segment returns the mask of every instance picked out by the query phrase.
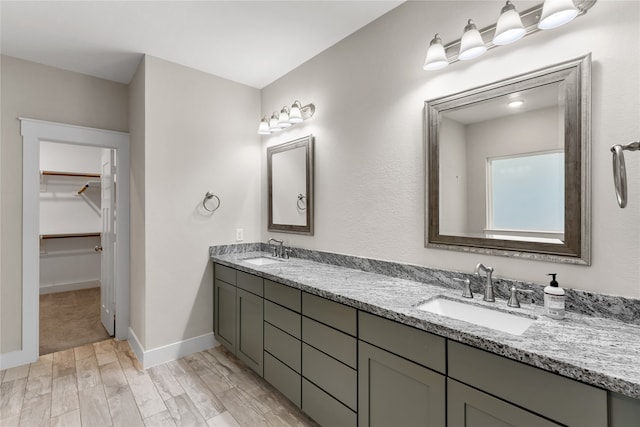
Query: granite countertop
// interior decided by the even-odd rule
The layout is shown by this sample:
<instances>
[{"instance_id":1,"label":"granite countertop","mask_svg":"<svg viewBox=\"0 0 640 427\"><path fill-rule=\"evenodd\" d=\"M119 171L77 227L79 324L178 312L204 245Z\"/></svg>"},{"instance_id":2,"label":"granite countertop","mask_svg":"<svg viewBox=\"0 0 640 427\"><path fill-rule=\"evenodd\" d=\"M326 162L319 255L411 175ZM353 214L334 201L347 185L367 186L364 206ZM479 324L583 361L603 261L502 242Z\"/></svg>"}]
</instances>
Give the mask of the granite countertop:
<instances>
[{"instance_id":1,"label":"granite countertop","mask_svg":"<svg viewBox=\"0 0 640 427\"><path fill-rule=\"evenodd\" d=\"M247 252L240 255L212 255L211 259L215 262L296 288L374 314L408 325L573 379L640 400L640 326L567 312L564 320L553 320L543 315L543 307L523 303L521 308L514 309L507 307L506 300L498 299L493 303L482 302L482 295L475 295L473 300L462 298L461 292L444 287L327 264L295 258L282 262L261 266L248 263L244 259L271 255L263 252ZM537 318L534 322L520 337L416 309L416 306L435 297L443 297Z\"/></svg>"}]
</instances>

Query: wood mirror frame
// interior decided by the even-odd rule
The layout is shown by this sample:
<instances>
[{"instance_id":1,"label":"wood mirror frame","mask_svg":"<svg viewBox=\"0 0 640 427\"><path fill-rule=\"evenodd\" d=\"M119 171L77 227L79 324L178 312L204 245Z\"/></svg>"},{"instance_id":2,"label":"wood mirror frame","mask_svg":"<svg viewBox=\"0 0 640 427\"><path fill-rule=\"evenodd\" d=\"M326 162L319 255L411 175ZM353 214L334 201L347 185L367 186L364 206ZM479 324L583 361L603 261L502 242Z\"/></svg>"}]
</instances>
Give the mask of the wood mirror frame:
<instances>
[{"instance_id":1,"label":"wood mirror frame","mask_svg":"<svg viewBox=\"0 0 640 427\"><path fill-rule=\"evenodd\" d=\"M314 137L309 135L289 142L267 148L268 190L268 231L273 231L302 234L313 235L314 231L314 153ZM301 225L295 224L278 223L274 220L274 216L273 160L273 156L293 150L301 148L305 150L305 194L303 195L305 216L305 224ZM299 208L301 203L300 194L297 200L293 199L292 203Z\"/></svg>"},{"instance_id":2,"label":"wood mirror frame","mask_svg":"<svg viewBox=\"0 0 640 427\"><path fill-rule=\"evenodd\" d=\"M452 95L425 101L426 148L427 184L428 189L425 228L425 247L563 263L590 265L590 162L591 54L583 57ZM441 127L442 113L487 100L553 83L562 83L565 98L564 115L564 151L565 155L564 174L564 239L557 243L542 242L441 234L440 229L440 172L439 167L440 143L439 132Z\"/></svg>"}]
</instances>

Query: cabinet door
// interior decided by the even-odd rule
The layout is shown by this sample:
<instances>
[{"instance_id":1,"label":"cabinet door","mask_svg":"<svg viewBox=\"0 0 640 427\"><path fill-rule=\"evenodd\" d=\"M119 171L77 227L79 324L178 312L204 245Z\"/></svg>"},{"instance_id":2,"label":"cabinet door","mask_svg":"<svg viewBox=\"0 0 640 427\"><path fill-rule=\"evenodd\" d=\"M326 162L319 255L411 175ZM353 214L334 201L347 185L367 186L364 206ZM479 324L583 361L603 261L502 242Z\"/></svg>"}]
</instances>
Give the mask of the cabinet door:
<instances>
[{"instance_id":1,"label":"cabinet door","mask_svg":"<svg viewBox=\"0 0 640 427\"><path fill-rule=\"evenodd\" d=\"M216 339L230 351L235 354L236 330L236 287L220 280L215 279L214 296L215 335Z\"/></svg>"},{"instance_id":2,"label":"cabinet door","mask_svg":"<svg viewBox=\"0 0 640 427\"><path fill-rule=\"evenodd\" d=\"M237 302L236 306L237 314L237 329L236 352L237 357L247 364L249 367L262 376L263 370L263 298L257 295L248 292L241 289L237 289Z\"/></svg>"},{"instance_id":3,"label":"cabinet door","mask_svg":"<svg viewBox=\"0 0 640 427\"><path fill-rule=\"evenodd\" d=\"M358 399L359 405L358 410L359 426L410 426L445 427L445 380L444 376L386 351L359 341Z\"/></svg>"},{"instance_id":4,"label":"cabinet door","mask_svg":"<svg viewBox=\"0 0 640 427\"><path fill-rule=\"evenodd\" d=\"M513 426L524 427L557 427L561 426L534 414L451 379L447 380L447 395L448 427L509 427Z\"/></svg>"}]
</instances>

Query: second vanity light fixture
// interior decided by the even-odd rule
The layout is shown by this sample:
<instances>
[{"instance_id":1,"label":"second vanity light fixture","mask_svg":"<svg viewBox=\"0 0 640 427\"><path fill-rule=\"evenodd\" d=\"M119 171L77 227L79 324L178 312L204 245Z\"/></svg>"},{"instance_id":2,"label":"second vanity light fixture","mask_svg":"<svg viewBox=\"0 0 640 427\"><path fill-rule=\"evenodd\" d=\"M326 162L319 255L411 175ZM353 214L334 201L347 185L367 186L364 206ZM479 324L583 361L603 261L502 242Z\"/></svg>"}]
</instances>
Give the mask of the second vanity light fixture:
<instances>
[{"instance_id":1,"label":"second vanity light fixture","mask_svg":"<svg viewBox=\"0 0 640 427\"><path fill-rule=\"evenodd\" d=\"M263 135L268 135L304 121L313 116L315 112L315 105L312 103L302 106L300 101L295 101L290 108L286 106L283 107L279 113L275 112L270 117L264 116L259 125L258 134Z\"/></svg>"},{"instance_id":2,"label":"second vanity light fixture","mask_svg":"<svg viewBox=\"0 0 640 427\"><path fill-rule=\"evenodd\" d=\"M436 70L441 69L459 60L469 60L480 56L488 50L497 46L509 44L540 30L545 30L558 27L585 13L595 4L597 0L576 0L575 5L573 0L545 0L544 3L527 10L521 14L517 12L516 7L508 0L502 9L497 23L488 27L478 30L473 20L469 19L460 39L446 45L442 45L442 40L439 34L435 34L428 49L424 66L424 70Z\"/></svg>"}]
</instances>

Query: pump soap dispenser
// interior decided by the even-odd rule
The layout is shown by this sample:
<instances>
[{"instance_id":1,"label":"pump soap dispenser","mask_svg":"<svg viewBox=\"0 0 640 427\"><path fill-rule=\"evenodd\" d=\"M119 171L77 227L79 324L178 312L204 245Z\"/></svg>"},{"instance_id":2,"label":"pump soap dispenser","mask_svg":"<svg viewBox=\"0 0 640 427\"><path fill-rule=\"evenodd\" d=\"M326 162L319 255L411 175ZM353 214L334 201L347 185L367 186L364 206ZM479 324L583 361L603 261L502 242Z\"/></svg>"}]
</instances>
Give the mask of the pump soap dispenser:
<instances>
[{"instance_id":1,"label":"pump soap dispenser","mask_svg":"<svg viewBox=\"0 0 640 427\"><path fill-rule=\"evenodd\" d=\"M544 288L544 299L545 315L554 319L562 319L565 315L565 291L561 288L556 280L556 273L551 273L552 279L549 286Z\"/></svg>"}]
</instances>

